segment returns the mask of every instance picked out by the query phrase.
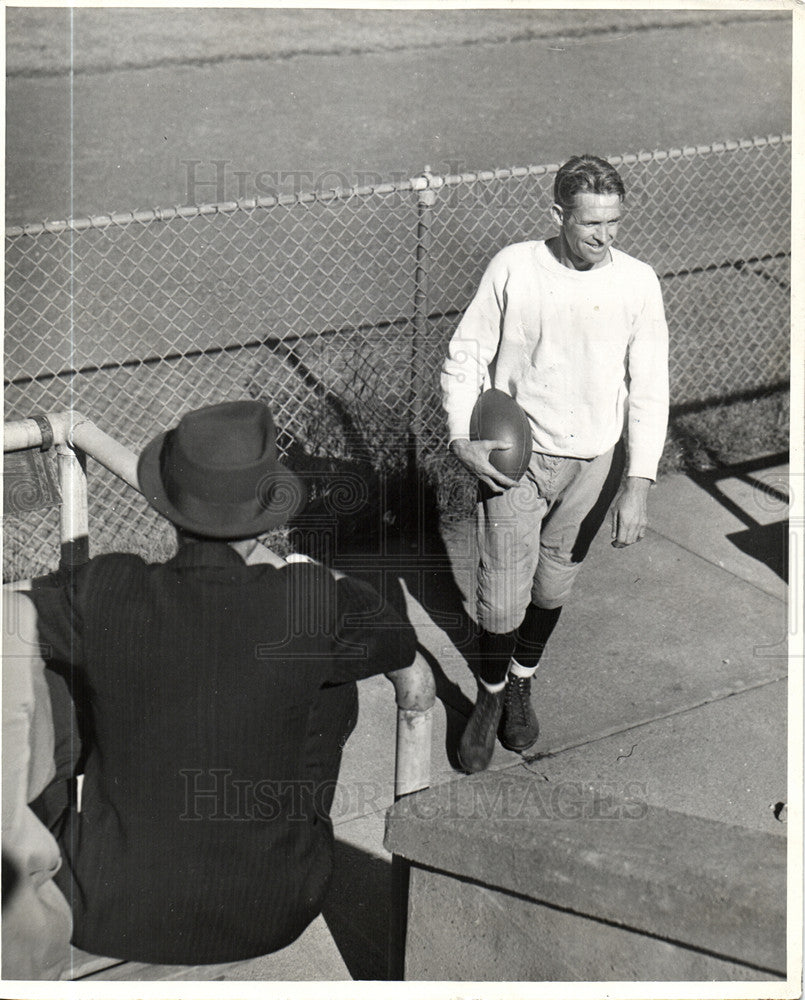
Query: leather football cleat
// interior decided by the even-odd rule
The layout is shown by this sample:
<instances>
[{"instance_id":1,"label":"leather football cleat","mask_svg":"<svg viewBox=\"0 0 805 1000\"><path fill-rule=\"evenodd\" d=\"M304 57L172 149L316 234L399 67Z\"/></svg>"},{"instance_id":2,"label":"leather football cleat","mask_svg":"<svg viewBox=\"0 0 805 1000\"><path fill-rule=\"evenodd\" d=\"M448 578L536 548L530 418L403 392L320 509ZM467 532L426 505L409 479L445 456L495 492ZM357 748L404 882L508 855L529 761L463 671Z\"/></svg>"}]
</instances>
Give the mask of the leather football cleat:
<instances>
[{"instance_id":1,"label":"leather football cleat","mask_svg":"<svg viewBox=\"0 0 805 1000\"><path fill-rule=\"evenodd\" d=\"M498 693L491 693L480 683L478 697L461 738L458 750L458 758L461 769L468 773L475 773L485 770L488 766L493 754L503 708L505 688Z\"/></svg>"},{"instance_id":2,"label":"leather football cleat","mask_svg":"<svg viewBox=\"0 0 805 1000\"><path fill-rule=\"evenodd\" d=\"M535 744L539 735L539 725L531 700L530 678L517 677L509 674L505 688L502 718L500 728L500 742L509 751L523 752Z\"/></svg>"}]
</instances>

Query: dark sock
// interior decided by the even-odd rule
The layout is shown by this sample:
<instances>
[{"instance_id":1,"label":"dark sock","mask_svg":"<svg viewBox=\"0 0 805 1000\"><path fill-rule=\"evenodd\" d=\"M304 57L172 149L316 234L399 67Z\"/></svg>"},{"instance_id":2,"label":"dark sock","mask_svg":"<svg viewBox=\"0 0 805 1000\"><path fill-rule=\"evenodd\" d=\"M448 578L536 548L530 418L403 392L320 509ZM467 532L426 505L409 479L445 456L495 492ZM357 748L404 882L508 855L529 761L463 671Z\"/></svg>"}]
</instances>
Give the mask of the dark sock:
<instances>
[{"instance_id":1,"label":"dark sock","mask_svg":"<svg viewBox=\"0 0 805 1000\"><path fill-rule=\"evenodd\" d=\"M479 678L488 684L497 684L505 680L507 670L515 643L515 631L500 634L492 633L482 630L479 639L479 645L481 657L478 673Z\"/></svg>"},{"instance_id":2,"label":"dark sock","mask_svg":"<svg viewBox=\"0 0 805 1000\"><path fill-rule=\"evenodd\" d=\"M546 644L559 618L562 608L544 609L532 603L528 607L522 623L516 631L516 641L512 656L521 666L529 668L537 666Z\"/></svg>"}]
</instances>

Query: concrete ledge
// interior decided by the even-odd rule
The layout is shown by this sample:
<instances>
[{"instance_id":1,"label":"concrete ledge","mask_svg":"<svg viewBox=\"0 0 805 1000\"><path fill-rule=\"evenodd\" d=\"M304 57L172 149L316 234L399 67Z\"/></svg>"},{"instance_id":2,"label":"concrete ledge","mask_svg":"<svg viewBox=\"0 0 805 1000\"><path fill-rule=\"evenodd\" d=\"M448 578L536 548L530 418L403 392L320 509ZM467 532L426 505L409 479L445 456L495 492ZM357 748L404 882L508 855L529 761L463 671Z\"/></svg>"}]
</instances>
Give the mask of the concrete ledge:
<instances>
[{"instance_id":1,"label":"concrete ledge","mask_svg":"<svg viewBox=\"0 0 805 1000\"><path fill-rule=\"evenodd\" d=\"M440 873L412 866L410 874L408 933L403 977L409 981L435 980L531 982L675 982L730 982L759 981L778 984L782 977L654 937ZM757 995L772 996L769 991Z\"/></svg>"},{"instance_id":2,"label":"concrete ledge","mask_svg":"<svg viewBox=\"0 0 805 1000\"><path fill-rule=\"evenodd\" d=\"M663 940L748 968L786 976L786 838L656 807L637 800L594 797L578 782L553 786L520 771L483 774L440 785L399 801L387 813L385 847L423 870L411 884L426 892L426 871L476 883L480 889L489 889ZM414 899L409 900L409 941L418 937ZM468 937L483 938L487 929L477 924L464 929ZM439 922L431 923L431 935L438 940Z\"/></svg>"}]
</instances>

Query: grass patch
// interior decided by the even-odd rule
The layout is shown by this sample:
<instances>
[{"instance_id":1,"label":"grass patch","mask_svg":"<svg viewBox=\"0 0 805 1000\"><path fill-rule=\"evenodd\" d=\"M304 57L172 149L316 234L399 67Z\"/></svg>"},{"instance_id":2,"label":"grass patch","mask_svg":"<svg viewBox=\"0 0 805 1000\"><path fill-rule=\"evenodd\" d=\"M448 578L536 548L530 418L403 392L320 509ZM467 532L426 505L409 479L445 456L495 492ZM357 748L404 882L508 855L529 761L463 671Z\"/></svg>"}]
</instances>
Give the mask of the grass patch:
<instances>
[{"instance_id":1,"label":"grass patch","mask_svg":"<svg viewBox=\"0 0 805 1000\"><path fill-rule=\"evenodd\" d=\"M786 388L754 398L710 407L706 409L672 418L659 469L659 476L678 471L700 471L722 467L757 458L787 451L789 443L790 393Z\"/></svg>"}]
</instances>

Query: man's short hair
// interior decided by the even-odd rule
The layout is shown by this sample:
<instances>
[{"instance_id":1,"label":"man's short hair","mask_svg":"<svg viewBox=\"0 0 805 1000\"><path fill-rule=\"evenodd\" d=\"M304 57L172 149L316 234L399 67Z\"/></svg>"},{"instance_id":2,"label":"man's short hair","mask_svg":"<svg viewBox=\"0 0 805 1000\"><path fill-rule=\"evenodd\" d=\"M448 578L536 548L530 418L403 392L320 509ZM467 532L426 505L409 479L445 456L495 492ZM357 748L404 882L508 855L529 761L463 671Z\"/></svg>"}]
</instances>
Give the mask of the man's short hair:
<instances>
[{"instance_id":1,"label":"man's short hair","mask_svg":"<svg viewBox=\"0 0 805 1000\"><path fill-rule=\"evenodd\" d=\"M595 155L586 154L570 158L557 172L554 183L554 202L565 208L573 207L576 194L587 192L598 194L617 194L622 200L625 196L625 187L617 170L607 161Z\"/></svg>"}]
</instances>

